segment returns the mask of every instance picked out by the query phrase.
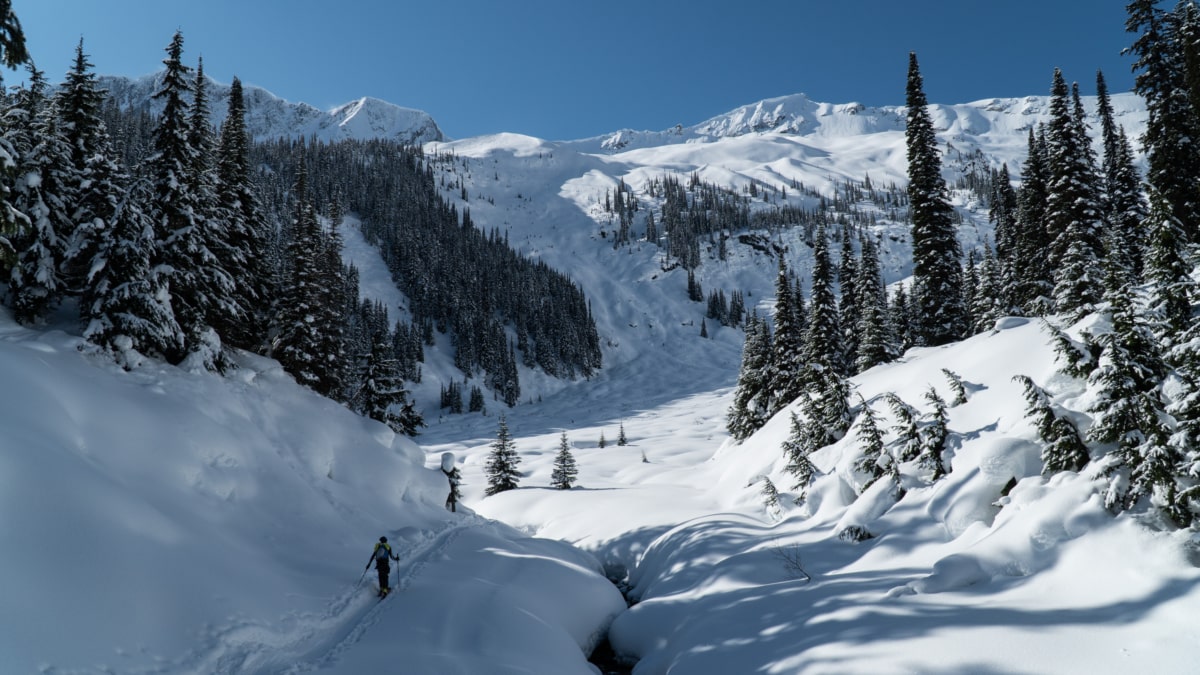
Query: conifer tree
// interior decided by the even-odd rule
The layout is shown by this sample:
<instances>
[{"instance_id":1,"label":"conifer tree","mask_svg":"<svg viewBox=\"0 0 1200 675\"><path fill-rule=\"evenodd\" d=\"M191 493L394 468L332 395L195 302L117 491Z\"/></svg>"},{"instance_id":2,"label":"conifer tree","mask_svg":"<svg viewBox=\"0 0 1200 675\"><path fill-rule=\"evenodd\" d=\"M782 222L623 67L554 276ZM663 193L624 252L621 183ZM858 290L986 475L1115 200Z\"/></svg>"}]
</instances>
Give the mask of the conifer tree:
<instances>
[{"instance_id":1,"label":"conifer tree","mask_svg":"<svg viewBox=\"0 0 1200 675\"><path fill-rule=\"evenodd\" d=\"M796 501L802 501L807 493L807 488L818 471L809 458L810 454L818 448L811 434L811 425L803 422L795 412L790 411L790 432L781 449L787 461L785 469L794 477L794 488L800 493Z\"/></svg>"},{"instance_id":2,"label":"conifer tree","mask_svg":"<svg viewBox=\"0 0 1200 675\"><path fill-rule=\"evenodd\" d=\"M879 364L894 360L897 352L888 317L887 297L876 243L869 238L863 238L861 245L861 256L858 274L858 297L859 319L857 327L859 339L853 366L855 372L861 372Z\"/></svg>"},{"instance_id":3,"label":"conifer tree","mask_svg":"<svg viewBox=\"0 0 1200 675\"><path fill-rule=\"evenodd\" d=\"M1136 36L1133 44L1124 51L1134 56L1134 91L1145 100L1148 119L1142 143L1147 153L1147 181L1157 189L1170 206L1170 211L1181 222L1190 241L1200 240L1200 201L1195 188L1200 181L1200 154L1194 152L1200 137L1196 127L1200 125L1190 96L1186 51L1180 47L1187 43L1184 17L1190 3L1180 3L1174 11L1167 12L1159 8L1157 0L1131 0L1126 6L1127 15L1126 30Z\"/></svg>"},{"instance_id":4,"label":"conifer tree","mask_svg":"<svg viewBox=\"0 0 1200 675\"><path fill-rule=\"evenodd\" d=\"M1161 330L1166 346L1170 348L1177 336L1182 336L1193 322L1191 301L1196 295L1195 290L1196 284L1192 277L1192 265L1188 260L1187 246L1182 225L1169 211L1170 205L1161 193L1150 187L1150 212L1143 227L1150 235L1145 260L1145 276L1150 285L1151 307L1161 318Z\"/></svg>"},{"instance_id":5,"label":"conifer tree","mask_svg":"<svg viewBox=\"0 0 1200 675\"><path fill-rule=\"evenodd\" d=\"M863 453L855 463L855 469L866 475L867 479L859 490L860 494L864 492L877 480L889 472L895 470L893 457L887 454L880 425L879 417L860 395L860 412L857 426L856 437Z\"/></svg>"},{"instance_id":6,"label":"conifer tree","mask_svg":"<svg viewBox=\"0 0 1200 675\"><path fill-rule=\"evenodd\" d=\"M769 413L769 372L771 357L771 334L768 324L752 313L747 320L741 365L732 403L728 412L726 427L733 438L739 442L746 439L765 424Z\"/></svg>"},{"instance_id":7,"label":"conifer tree","mask_svg":"<svg viewBox=\"0 0 1200 675\"><path fill-rule=\"evenodd\" d=\"M1160 389L1166 370L1156 341L1144 317L1140 316L1136 306L1134 288L1129 287L1108 296L1112 330L1095 337L1102 350L1096 370L1089 377L1089 387L1094 390L1094 401L1090 409L1095 415L1087 436L1098 443L1116 443L1105 468L1110 481L1105 496L1105 505L1118 511L1129 508L1142 496L1148 495L1156 487L1163 487L1157 466L1165 449L1165 414ZM1142 464L1148 457L1154 460L1154 466Z\"/></svg>"},{"instance_id":8,"label":"conifer tree","mask_svg":"<svg viewBox=\"0 0 1200 675\"><path fill-rule=\"evenodd\" d=\"M244 95L240 80L235 77L231 83L226 116L220 130L216 171L216 200L219 213L225 224L223 241L219 243L217 253L231 277L236 281L231 299L231 311L214 316L214 326L230 345L249 350L261 350L266 338L273 289L271 285L272 275L268 259L268 224L259 202L251 174L249 154L251 140L246 128Z\"/></svg>"},{"instance_id":9,"label":"conifer tree","mask_svg":"<svg viewBox=\"0 0 1200 675\"><path fill-rule=\"evenodd\" d=\"M425 426L421 415L416 412L408 397L408 392L404 389L397 362L385 335L377 334L368 356L365 371L360 378L362 383L355 399L356 409L365 416L384 423L395 432L415 437L420 427Z\"/></svg>"},{"instance_id":10,"label":"conifer tree","mask_svg":"<svg viewBox=\"0 0 1200 675\"><path fill-rule=\"evenodd\" d=\"M921 454L922 446L918 423L918 411L895 394L890 392L884 395L895 421L892 428L898 434L895 442L898 447L897 457L899 461L905 462L915 459Z\"/></svg>"},{"instance_id":11,"label":"conifer tree","mask_svg":"<svg viewBox=\"0 0 1200 675\"><path fill-rule=\"evenodd\" d=\"M61 234L65 248L60 270L66 293L85 296L80 307L85 325L91 318L86 309L94 304L89 299L94 292L91 276L94 270L102 269L97 256L106 238L110 236L115 213L127 189L128 176L119 163L101 112L104 96L97 83L81 39L76 48L74 61L55 97L54 108L58 113L60 125L71 154L70 190L74 195L71 222Z\"/></svg>"},{"instance_id":12,"label":"conifer tree","mask_svg":"<svg viewBox=\"0 0 1200 675\"><path fill-rule=\"evenodd\" d=\"M562 431L559 449L554 461L554 468L551 475L551 485L556 488L566 490L571 488L578 474L576 461L571 451L566 431Z\"/></svg>"},{"instance_id":13,"label":"conifer tree","mask_svg":"<svg viewBox=\"0 0 1200 675\"><path fill-rule=\"evenodd\" d=\"M827 237L823 219L817 225L814 236L812 281L808 328L804 341L804 363L814 364L840 372L844 371L843 367L837 306L832 287L833 281L833 268L829 257ZM779 335L777 331L775 340L778 347Z\"/></svg>"},{"instance_id":14,"label":"conifer tree","mask_svg":"<svg viewBox=\"0 0 1200 675\"><path fill-rule=\"evenodd\" d=\"M1142 188L1140 176L1134 164L1133 151L1123 129L1116 124L1103 73L1097 72L1097 115L1100 121L1102 142L1104 151L1102 165L1103 211L1114 237L1109 239L1116 244L1108 246L1105 253L1107 257L1121 256L1135 278L1142 274L1142 262L1144 245L1142 224L1147 214L1147 207Z\"/></svg>"},{"instance_id":15,"label":"conifer tree","mask_svg":"<svg viewBox=\"0 0 1200 675\"><path fill-rule=\"evenodd\" d=\"M915 53L910 53L906 97L907 117L906 134L909 182L908 191L912 221L913 271L912 301L918 345L936 346L960 339L964 335L966 328L961 289L962 281L960 264L961 254L953 222L953 211L941 173L941 161Z\"/></svg>"},{"instance_id":16,"label":"conifer tree","mask_svg":"<svg viewBox=\"0 0 1200 675\"><path fill-rule=\"evenodd\" d=\"M954 396L949 403L949 407L954 407L964 404L968 401L968 395L962 377L947 368L940 369L948 382L950 389Z\"/></svg>"},{"instance_id":17,"label":"conifer tree","mask_svg":"<svg viewBox=\"0 0 1200 675\"><path fill-rule=\"evenodd\" d=\"M805 354L805 345L802 327L798 324L795 304L796 300L788 274L786 263L781 255L775 285L776 297L774 317L775 322L769 362L769 375L770 401L767 415L773 414L787 405L801 394L804 388Z\"/></svg>"},{"instance_id":18,"label":"conifer tree","mask_svg":"<svg viewBox=\"0 0 1200 675\"><path fill-rule=\"evenodd\" d=\"M1017 375L1012 378L1023 385L1026 404L1025 414L1034 423L1045 446L1042 451L1043 475L1049 476L1064 471L1079 471L1089 462L1089 456L1087 448L1075 425L1066 418L1055 413L1047 393L1026 375Z\"/></svg>"},{"instance_id":19,"label":"conifer tree","mask_svg":"<svg viewBox=\"0 0 1200 675\"><path fill-rule=\"evenodd\" d=\"M28 224L25 236L13 240L16 250L16 261L8 278L9 298L16 319L23 323L37 323L60 301L64 293L59 267L65 253L62 233L70 230L69 206L76 199L71 189L69 150L57 122L57 116L45 95L45 83L42 73L30 66L30 82L11 97L12 104L4 115L11 141L18 157L16 179L11 187L12 205Z\"/></svg>"},{"instance_id":20,"label":"conifer tree","mask_svg":"<svg viewBox=\"0 0 1200 675\"><path fill-rule=\"evenodd\" d=\"M1006 254L1002 260L1012 279L1013 303L1029 315L1041 315L1050 311L1050 299L1053 294L1053 273L1049 257L1050 235L1046 222L1049 174L1045 133L1041 130L1036 135L1031 128L1028 137L1028 149L1022 175L1022 184L1018 194L1018 210L1015 233L1011 243L1011 254Z\"/></svg>"},{"instance_id":21,"label":"conifer tree","mask_svg":"<svg viewBox=\"0 0 1200 675\"><path fill-rule=\"evenodd\" d=\"M84 296L85 338L111 352L122 367L129 369L136 367L143 356L162 358L183 349L183 335L173 314L166 288L161 285L163 277L154 273L150 258L154 245L153 222L141 208L150 198L143 186L135 184L134 188L114 206L106 238L96 256L96 272L92 277L89 293Z\"/></svg>"},{"instance_id":22,"label":"conifer tree","mask_svg":"<svg viewBox=\"0 0 1200 675\"><path fill-rule=\"evenodd\" d=\"M923 395L926 401L931 404L932 409L926 416L929 423L921 429L920 440L920 453L917 459L920 466L931 471L931 480L936 481L946 475L947 471L944 462L943 457L949 432L947 426L947 405L931 384Z\"/></svg>"},{"instance_id":23,"label":"conifer tree","mask_svg":"<svg viewBox=\"0 0 1200 675\"><path fill-rule=\"evenodd\" d=\"M860 337L858 327L862 309L858 302L860 279L861 273L856 262L849 227L844 227L842 231L841 249L838 270L839 297L838 312L838 325L841 330L840 341L839 368L844 374L852 371L851 367L857 355Z\"/></svg>"},{"instance_id":24,"label":"conifer tree","mask_svg":"<svg viewBox=\"0 0 1200 675\"><path fill-rule=\"evenodd\" d=\"M520 463L520 457L510 436L505 416L502 414L499 419L497 438L492 444L492 448L485 466L485 474L487 478L488 486L485 491L485 496L491 496L499 493L518 488L520 477L517 467Z\"/></svg>"},{"instance_id":25,"label":"conifer tree","mask_svg":"<svg viewBox=\"0 0 1200 675\"><path fill-rule=\"evenodd\" d=\"M619 426L619 433L617 441L617 446L624 446L628 444L628 442L622 421Z\"/></svg>"},{"instance_id":26,"label":"conifer tree","mask_svg":"<svg viewBox=\"0 0 1200 675\"><path fill-rule=\"evenodd\" d=\"M1075 110L1078 106L1077 89L1073 108L1071 94L1059 69L1055 69L1050 104L1051 119L1047 130L1049 181L1047 188L1046 224L1052 238L1050 254L1054 272L1054 297L1057 311L1076 319L1094 307L1101 297L1101 285L1097 273L1103 254L1103 223L1099 207L1098 182L1094 158L1085 125Z\"/></svg>"}]
</instances>

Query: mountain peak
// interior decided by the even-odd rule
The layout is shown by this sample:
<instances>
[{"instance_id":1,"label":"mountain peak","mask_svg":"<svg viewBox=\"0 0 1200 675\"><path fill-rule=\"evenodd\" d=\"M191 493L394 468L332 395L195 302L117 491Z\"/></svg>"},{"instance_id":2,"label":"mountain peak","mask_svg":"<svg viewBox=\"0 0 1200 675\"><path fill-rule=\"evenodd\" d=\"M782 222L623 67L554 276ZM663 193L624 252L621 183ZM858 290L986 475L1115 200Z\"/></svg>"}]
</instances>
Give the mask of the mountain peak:
<instances>
[{"instance_id":1,"label":"mountain peak","mask_svg":"<svg viewBox=\"0 0 1200 675\"><path fill-rule=\"evenodd\" d=\"M248 130L255 139L314 137L323 141L385 139L409 144L446 140L436 122L425 112L392 104L367 96L325 112L306 103L289 102L260 87L243 85L247 113L246 120ZM159 112L161 105L152 98L161 84L163 71L136 78L105 76L98 78L101 85L121 107ZM230 86L208 78L212 124L219 126L225 117Z\"/></svg>"}]
</instances>

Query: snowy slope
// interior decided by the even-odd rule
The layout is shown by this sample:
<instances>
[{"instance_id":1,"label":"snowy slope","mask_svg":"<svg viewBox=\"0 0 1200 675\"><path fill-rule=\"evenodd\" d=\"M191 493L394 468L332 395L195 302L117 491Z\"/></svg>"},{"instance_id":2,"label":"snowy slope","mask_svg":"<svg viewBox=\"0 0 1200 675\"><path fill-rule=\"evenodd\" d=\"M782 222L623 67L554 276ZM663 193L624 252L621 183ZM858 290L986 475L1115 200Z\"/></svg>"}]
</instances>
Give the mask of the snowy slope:
<instances>
[{"instance_id":1,"label":"snowy slope","mask_svg":"<svg viewBox=\"0 0 1200 675\"><path fill-rule=\"evenodd\" d=\"M314 137L322 141L386 139L406 144L417 144L443 140L443 134L433 119L425 112L399 106L372 98L362 98L325 112L305 103L295 103L284 100L264 89L243 83L247 128L252 138L259 140ZM121 107L157 111L157 102L151 98L159 87L162 72L137 78L105 76L98 78L99 84ZM218 127L226 115L229 85L207 78L207 85L210 101L211 122Z\"/></svg>"},{"instance_id":2,"label":"snowy slope","mask_svg":"<svg viewBox=\"0 0 1200 675\"><path fill-rule=\"evenodd\" d=\"M481 672L478 663L493 663L496 672L524 672L549 662L559 672L588 673L585 656L623 602L591 557L557 542L537 541L465 511L455 516L442 509L447 483L440 471L423 469L424 456L414 443L296 385L272 360L246 357L231 378L189 372L150 362L127 374L62 331L32 331L14 325L7 311L0 311L0 368L6 384L0 411L0 525L0 673L197 673L364 672L363 663L412 663L416 672ZM373 571L359 578L378 536L387 534L401 557L392 581L401 592L376 605ZM490 618L489 628L475 625L476 616ZM559 603L571 599L569 613Z\"/></svg>"}]
</instances>

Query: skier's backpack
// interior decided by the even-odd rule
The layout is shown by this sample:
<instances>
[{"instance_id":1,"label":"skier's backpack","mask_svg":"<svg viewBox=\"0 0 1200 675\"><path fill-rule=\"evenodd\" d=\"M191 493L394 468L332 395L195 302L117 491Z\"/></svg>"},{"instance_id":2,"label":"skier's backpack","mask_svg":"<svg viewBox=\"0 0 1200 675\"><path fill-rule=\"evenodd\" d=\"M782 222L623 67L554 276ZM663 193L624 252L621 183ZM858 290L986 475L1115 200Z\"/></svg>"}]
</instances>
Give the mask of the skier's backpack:
<instances>
[{"instance_id":1,"label":"skier's backpack","mask_svg":"<svg viewBox=\"0 0 1200 675\"><path fill-rule=\"evenodd\" d=\"M376 546L374 557L377 563L383 564L387 564L390 554L390 546L385 543L378 543Z\"/></svg>"}]
</instances>

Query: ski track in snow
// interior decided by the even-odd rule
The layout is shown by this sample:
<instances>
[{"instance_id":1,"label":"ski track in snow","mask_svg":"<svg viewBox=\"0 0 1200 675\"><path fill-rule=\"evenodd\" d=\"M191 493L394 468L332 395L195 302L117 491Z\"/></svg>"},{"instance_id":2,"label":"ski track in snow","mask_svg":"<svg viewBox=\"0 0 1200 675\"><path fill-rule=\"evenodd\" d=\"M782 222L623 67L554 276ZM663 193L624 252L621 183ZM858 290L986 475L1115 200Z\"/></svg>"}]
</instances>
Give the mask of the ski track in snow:
<instances>
[{"instance_id":1,"label":"ski track in snow","mask_svg":"<svg viewBox=\"0 0 1200 675\"><path fill-rule=\"evenodd\" d=\"M287 617L274 624L258 620L244 620L210 631L206 639L208 646L201 654L183 658L180 662L153 672L167 674L181 671L203 673L238 673L269 675L310 672L333 665L340 656L353 647L377 622L387 603L364 593L364 583L360 580L333 599L322 613ZM392 590L393 595L405 591L426 566L431 557L441 554L465 528L483 525L487 520L474 515L467 515L432 534L401 562L406 570Z\"/></svg>"}]
</instances>

